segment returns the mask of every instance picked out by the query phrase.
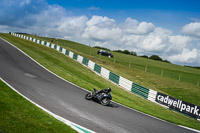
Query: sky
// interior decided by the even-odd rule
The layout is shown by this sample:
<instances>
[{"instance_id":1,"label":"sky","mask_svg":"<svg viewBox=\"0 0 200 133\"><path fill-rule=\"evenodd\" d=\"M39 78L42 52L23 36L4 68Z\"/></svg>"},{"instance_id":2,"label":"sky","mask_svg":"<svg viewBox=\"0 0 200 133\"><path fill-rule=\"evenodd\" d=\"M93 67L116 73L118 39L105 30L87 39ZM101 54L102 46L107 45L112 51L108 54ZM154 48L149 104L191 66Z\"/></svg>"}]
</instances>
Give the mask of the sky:
<instances>
[{"instance_id":1,"label":"sky","mask_svg":"<svg viewBox=\"0 0 200 133\"><path fill-rule=\"evenodd\" d=\"M0 7L0 32L20 32L40 35L41 36L61 38L78 42L92 46L99 46L108 48L112 50L127 50L136 52L139 55L156 55L175 64L181 65L200 66L200 0L1 0Z\"/></svg>"}]
</instances>

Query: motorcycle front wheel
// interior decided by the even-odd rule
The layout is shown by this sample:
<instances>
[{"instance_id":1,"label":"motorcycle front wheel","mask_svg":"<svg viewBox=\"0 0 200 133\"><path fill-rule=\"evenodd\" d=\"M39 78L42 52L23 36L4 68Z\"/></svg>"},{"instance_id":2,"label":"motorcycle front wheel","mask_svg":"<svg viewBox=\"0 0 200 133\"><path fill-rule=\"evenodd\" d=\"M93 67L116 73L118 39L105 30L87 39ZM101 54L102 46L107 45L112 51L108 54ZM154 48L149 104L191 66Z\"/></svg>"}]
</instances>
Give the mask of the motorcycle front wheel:
<instances>
[{"instance_id":1,"label":"motorcycle front wheel","mask_svg":"<svg viewBox=\"0 0 200 133\"><path fill-rule=\"evenodd\" d=\"M86 101L87 100L91 100L92 98L92 93L87 93L85 96Z\"/></svg>"},{"instance_id":2,"label":"motorcycle front wheel","mask_svg":"<svg viewBox=\"0 0 200 133\"><path fill-rule=\"evenodd\" d=\"M104 98L101 100L101 104L105 106L106 106L110 104L110 99L108 98Z\"/></svg>"}]
</instances>

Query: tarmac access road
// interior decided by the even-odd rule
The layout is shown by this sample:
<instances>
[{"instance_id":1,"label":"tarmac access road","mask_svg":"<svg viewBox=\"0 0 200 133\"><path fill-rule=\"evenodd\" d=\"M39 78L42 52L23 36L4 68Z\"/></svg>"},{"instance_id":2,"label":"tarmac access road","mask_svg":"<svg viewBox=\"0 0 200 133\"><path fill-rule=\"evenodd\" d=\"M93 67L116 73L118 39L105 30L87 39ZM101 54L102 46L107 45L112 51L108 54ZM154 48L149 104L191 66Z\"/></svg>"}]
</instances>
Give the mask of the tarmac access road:
<instances>
[{"instance_id":1,"label":"tarmac access road","mask_svg":"<svg viewBox=\"0 0 200 133\"><path fill-rule=\"evenodd\" d=\"M113 105L109 107L100 105L95 102L85 100L84 97L87 92L86 91L63 80L46 70L10 44L1 39L0 40L0 77L18 91L25 96L36 103L50 111L64 118L73 122L96 132L103 133L190 133L194 131L192 131L164 121L159 120L144 114L125 107L115 103L110 103Z\"/></svg>"}]
</instances>

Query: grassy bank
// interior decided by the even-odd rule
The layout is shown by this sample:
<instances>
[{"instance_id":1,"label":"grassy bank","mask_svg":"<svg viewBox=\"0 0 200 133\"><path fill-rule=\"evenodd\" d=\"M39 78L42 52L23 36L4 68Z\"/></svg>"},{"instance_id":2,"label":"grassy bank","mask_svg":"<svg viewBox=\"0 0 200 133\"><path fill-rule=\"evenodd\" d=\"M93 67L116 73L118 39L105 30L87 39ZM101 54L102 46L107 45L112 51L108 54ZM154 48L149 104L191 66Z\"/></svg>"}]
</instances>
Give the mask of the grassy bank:
<instances>
[{"instance_id":1,"label":"grassy bank","mask_svg":"<svg viewBox=\"0 0 200 133\"><path fill-rule=\"evenodd\" d=\"M112 88L113 98L113 100L130 107L141 111L146 113L160 118L180 125L183 125L197 129L200 129L200 123L197 121L193 119L187 117L181 114L174 112L173 112L153 103L143 99L120 88L105 80L94 73L77 62L54 50L44 46L39 45L35 43L6 34L0 34L0 36L7 40L22 50L33 58L41 64L53 72L67 80L68 80L80 86L89 90L90 90L94 87L100 89L108 87L108 86ZM120 69L124 68L122 64L120 67L119 69ZM101 60L97 60L97 61L102 62Z\"/></svg>"},{"instance_id":2,"label":"grassy bank","mask_svg":"<svg viewBox=\"0 0 200 133\"><path fill-rule=\"evenodd\" d=\"M23 97L19 95L10 88L0 80L0 132L9 133L14 133L12 132L20 133L24 132L33 133L38 133L43 132L41 133L48 132L61 133L66 132L70 133L74 133L77 131L75 131L61 122L49 115L28 101L23 98Z\"/></svg>"}]
</instances>

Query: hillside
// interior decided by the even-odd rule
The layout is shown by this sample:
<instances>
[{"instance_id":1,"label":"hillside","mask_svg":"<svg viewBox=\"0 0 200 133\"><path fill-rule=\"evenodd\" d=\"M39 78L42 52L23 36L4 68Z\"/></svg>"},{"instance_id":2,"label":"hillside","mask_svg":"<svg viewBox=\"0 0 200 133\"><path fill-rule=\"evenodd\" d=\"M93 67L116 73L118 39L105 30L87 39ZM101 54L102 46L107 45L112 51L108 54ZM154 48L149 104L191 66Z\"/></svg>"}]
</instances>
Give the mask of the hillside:
<instances>
[{"instance_id":1,"label":"hillside","mask_svg":"<svg viewBox=\"0 0 200 133\"><path fill-rule=\"evenodd\" d=\"M108 69L113 72L130 80L136 83L146 87L175 97L195 104L200 105L200 101L196 99L200 98L200 70L198 69L186 67L168 63L147 59L140 57L128 55L116 52L111 52L114 56L114 58L109 58L97 54L98 49L82 44L66 40L59 39L55 39L43 37L37 37L33 36L42 40L51 42L53 39L53 43L57 44L61 46L87 58ZM32 35L27 35L30 36Z\"/></svg>"}]
</instances>

